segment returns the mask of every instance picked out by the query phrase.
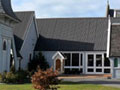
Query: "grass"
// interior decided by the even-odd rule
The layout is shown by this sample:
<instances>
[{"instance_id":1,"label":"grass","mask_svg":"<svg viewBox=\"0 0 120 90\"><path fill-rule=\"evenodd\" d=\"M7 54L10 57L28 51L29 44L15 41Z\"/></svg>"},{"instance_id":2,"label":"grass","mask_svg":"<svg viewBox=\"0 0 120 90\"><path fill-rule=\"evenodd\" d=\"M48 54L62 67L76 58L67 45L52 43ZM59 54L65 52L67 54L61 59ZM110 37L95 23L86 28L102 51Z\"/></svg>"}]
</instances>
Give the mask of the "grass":
<instances>
[{"instance_id":1,"label":"grass","mask_svg":"<svg viewBox=\"0 0 120 90\"><path fill-rule=\"evenodd\" d=\"M115 88L106 86L98 85L90 84L86 84L72 83L61 83L63 84L59 84L59 88L60 87L58 90L120 90L120 88ZM1 84L0 85L0 90L34 90L36 89L33 89L32 84L28 84L16 85Z\"/></svg>"}]
</instances>

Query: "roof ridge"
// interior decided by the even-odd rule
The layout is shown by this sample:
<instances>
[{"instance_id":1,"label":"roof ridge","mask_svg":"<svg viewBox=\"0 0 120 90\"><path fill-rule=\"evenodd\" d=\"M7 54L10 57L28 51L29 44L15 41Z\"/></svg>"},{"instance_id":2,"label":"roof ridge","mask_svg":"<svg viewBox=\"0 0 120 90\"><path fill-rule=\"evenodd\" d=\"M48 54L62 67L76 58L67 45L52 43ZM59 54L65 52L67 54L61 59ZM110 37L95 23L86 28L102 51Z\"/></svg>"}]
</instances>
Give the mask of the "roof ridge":
<instances>
[{"instance_id":1,"label":"roof ridge","mask_svg":"<svg viewBox=\"0 0 120 90\"><path fill-rule=\"evenodd\" d=\"M16 13L26 13L31 12L35 13L35 11L13 11Z\"/></svg>"},{"instance_id":2,"label":"roof ridge","mask_svg":"<svg viewBox=\"0 0 120 90\"><path fill-rule=\"evenodd\" d=\"M27 24L26 29L27 30L24 34L22 38L25 38L27 32L29 27L30 27L32 21L33 15L32 13L30 16L30 18Z\"/></svg>"}]
</instances>

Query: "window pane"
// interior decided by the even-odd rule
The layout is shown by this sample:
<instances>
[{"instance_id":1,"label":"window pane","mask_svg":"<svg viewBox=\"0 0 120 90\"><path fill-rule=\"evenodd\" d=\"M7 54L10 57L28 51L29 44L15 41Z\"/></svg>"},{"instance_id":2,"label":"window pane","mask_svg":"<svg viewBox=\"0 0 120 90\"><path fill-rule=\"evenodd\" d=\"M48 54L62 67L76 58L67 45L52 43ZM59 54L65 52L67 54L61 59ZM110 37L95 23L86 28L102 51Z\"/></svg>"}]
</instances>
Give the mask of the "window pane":
<instances>
[{"instance_id":1,"label":"window pane","mask_svg":"<svg viewBox=\"0 0 120 90\"><path fill-rule=\"evenodd\" d=\"M6 41L4 41L3 44L3 50L6 50Z\"/></svg>"},{"instance_id":2,"label":"window pane","mask_svg":"<svg viewBox=\"0 0 120 90\"><path fill-rule=\"evenodd\" d=\"M83 63L83 54L81 54L81 60L80 58L81 64L82 67Z\"/></svg>"},{"instance_id":3,"label":"window pane","mask_svg":"<svg viewBox=\"0 0 120 90\"><path fill-rule=\"evenodd\" d=\"M102 72L102 69L96 69L96 72Z\"/></svg>"},{"instance_id":4,"label":"window pane","mask_svg":"<svg viewBox=\"0 0 120 90\"><path fill-rule=\"evenodd\" d=\"M70 74L70 69L65 69L65 73L64 71L65 74Z\"/></svg>"},{"instance_id":5,"label":"window pane","mask_svg":"<svg viewBox=\"0 0 120 90\"><path fill-rule=\"evenodd\" d=\"M118 59L116 57L114 60L114 67L118 67Z\"/></svg>"},{"instance_id":6,"label":"window pane","mask_svg":"<svg viewBox=\"0 0 120 90\"><path fill-rule=\"evenodd\" d=\"M71 74L80 74L80 73L79 69L72 69Z\"/></svg>"},{"instance_id":7,"label":"window pane","mask_svg":"<svg viewBox=\"0 0 120 90\"><path fill-rule=\"evenodd\" d=\"M72 55L72 66L79 66L79 53L75 53L73 54Z\"/></svg>"},{"instance_id":8,"label":"window pane","mask_svg":"<svg viewBox=\"0 0 120 90\"><path fill-rule=\"evenodd\" d=\"M71 58L69 53L65 53L64 55L66 56L65 65L66 66L70 66L70 58Z\"/></svg>"},{"instance_id":9,"label":"window pane","mask_svg":"<svg viewBox=\"0 0 120 90\"><path fill-rule=\"evenodd\" d=\"M112 71L109 69L104 69L104 73L110 73Z\"/></svg>"},{"instance_id":10,"label":"window pane","mask_svg":"<svg viewBox=\"0 0 120 90\"><path fill-rule=\"evenodd\" d=\"M110 67L110 61L106 56L106 54L104 54L104 66L109 67Z\"/></svg>"},{"instance_id":11,"label":"window pane","mask_svg":"<svg viewBox=\"0 0 120 90\"><path fill-rule=\"evenodd\" d=\"M96 65L97 67L101 67L102 65L102 55L96 55Z\"/></svg>"},{"instance_id":12,"label":"window pane","mask_svg":"<svg viewBox=\"0 0 120 90\"><path fill-rule=\"evenodd\" d=\"M94 66L94 55L88 55L88 66Z\"/></svg>"},{"instance_id":13,"label":"window pane","mask_svg":"<svg viewBox=\"0 0 120 90\"><path fill-rule=\"evenodd\" d=\"M94 72L94 69L88 69L88 72Z\"/></svg>"}]
</instances>

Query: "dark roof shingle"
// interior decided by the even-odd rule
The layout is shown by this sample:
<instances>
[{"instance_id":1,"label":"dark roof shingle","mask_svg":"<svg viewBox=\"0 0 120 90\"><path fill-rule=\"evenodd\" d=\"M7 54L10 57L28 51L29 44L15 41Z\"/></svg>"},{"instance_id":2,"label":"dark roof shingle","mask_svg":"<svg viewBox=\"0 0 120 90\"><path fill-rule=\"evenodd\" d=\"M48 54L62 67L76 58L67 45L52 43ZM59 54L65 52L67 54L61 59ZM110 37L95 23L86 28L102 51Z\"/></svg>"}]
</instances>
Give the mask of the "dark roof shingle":
<instances>
[{"instance_id":1,"label":"dark roof shingle","mask_svg":"<svg viewBox=\"0 0 120 90\"><path fill-rule=\"evenodd\" d=\"M39 40L37 42L36 46L35 51L93 51L106 50L107 41L107 37L108 19L106 18L58 18L54 19L37 19L38 28L40 35Z\"/></svg>"},{"instance_id":2,"label":"dark roof shingle","mask_svg":"<svg viewBox=\"0 0 120 90\"><path fill-rule=\"evenodd\" d=\"M112 57L120 57L120 18L115 18L113 19L112 20L111 32L110 39L110 49L109 56Z\"/></svg>"},{"instance_id":3,"label":"dark roof shingle","mask_svg":"<svg viewBox=\"0 0 120 90\"><path fill-rule=\"evenodd\" d=\"M14 24L13 30L15 42L16 48L18 53L21 48L23 44L25 37L27 31L30 24L31 18L33 16L34 12L32 11L28 11L30 12L15 12L17 16L21 21L21 22L16 24L15 26Z\"/></svg>"},{"instance_id":4,"label":"dark roof shingle","mask_svg":"<svg viewBox=\"0 0 120 90\"><path fill-rule=\"evenodd\" d=\"M112 25L111 30L111 36L110 49L110 56L114 57L113 56L115 57L120 56L120 25Z\"/></svg>"}]
</instances>

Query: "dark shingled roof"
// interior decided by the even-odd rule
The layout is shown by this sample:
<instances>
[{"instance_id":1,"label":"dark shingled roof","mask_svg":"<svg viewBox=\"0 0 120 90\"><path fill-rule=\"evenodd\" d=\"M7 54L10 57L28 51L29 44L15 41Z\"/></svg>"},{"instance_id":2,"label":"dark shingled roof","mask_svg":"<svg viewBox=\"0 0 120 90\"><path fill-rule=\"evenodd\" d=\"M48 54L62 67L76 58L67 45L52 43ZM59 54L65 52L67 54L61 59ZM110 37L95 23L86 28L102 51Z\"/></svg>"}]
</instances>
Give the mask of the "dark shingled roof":
<instances>
[{"instance_id":1,"label":"dark shingled roof","mask_svg":"<svg viewBox=\"0 0 120 90\"><path fill-rule=\"evenodd\" d=\"M23 44L25 37L27 31L30 24L31 18L33 16L34 12L33 11L29 11L27 12L15 12L15 13L17 16L21 21L20 23L16 24L15 25L13 29L14 36L16 48L18 53L21 48Z\"/></svg>"},{"instance_id":2,"label":"dark shingled roof","mask_svg":"<svg viewBox=\"0 0 120 90\"><path fill-rule=\"evenodd\" d=\"M6 14L12 18L17 20L20 21L14 13L11 6L11 0L1 0L1 4L5 14Z\"/></svg>"},{"instance_id":3,"label":"dark shingled roof","mask_svg":"<svg viewBox=\"0 0 120 90\"><path fill-rule=\"evenodd\" d=\"M107 46L107 37L108 19L106 18L57 18L53 19L37 19L38 28L40 35L40 36L37 42L35 49L35 51L100 51L105 51Z\"/></svg>"},{"instance_id":4,"label":"dark shingled roof","mask_svg":"<svg viewBox=\"0 0 120 90\"><path fill-rule=\"evenodd\" d=\"M110 50L110 56L115 57L120 56L120 25L112 25L111 30L111 37Z\"/></svg>"},{"instance_id":5,"label":"dark shingled roof","mask_svg":"<svg viewBox=\"0 0 120 90\"><path fill-rule=\"evenodd\" d=\"M111 27L111 31L110 42L110 49L109 56L112 57L119 57L120 55L120 24L119 26L120 22L120 18L114 18L113 20L112 18L112 23L114 23ZM115 24L116 22L116 25L113 25ZM119 23L119 24L118 25L118 23Z\"/></svg>"}]
</instances>

